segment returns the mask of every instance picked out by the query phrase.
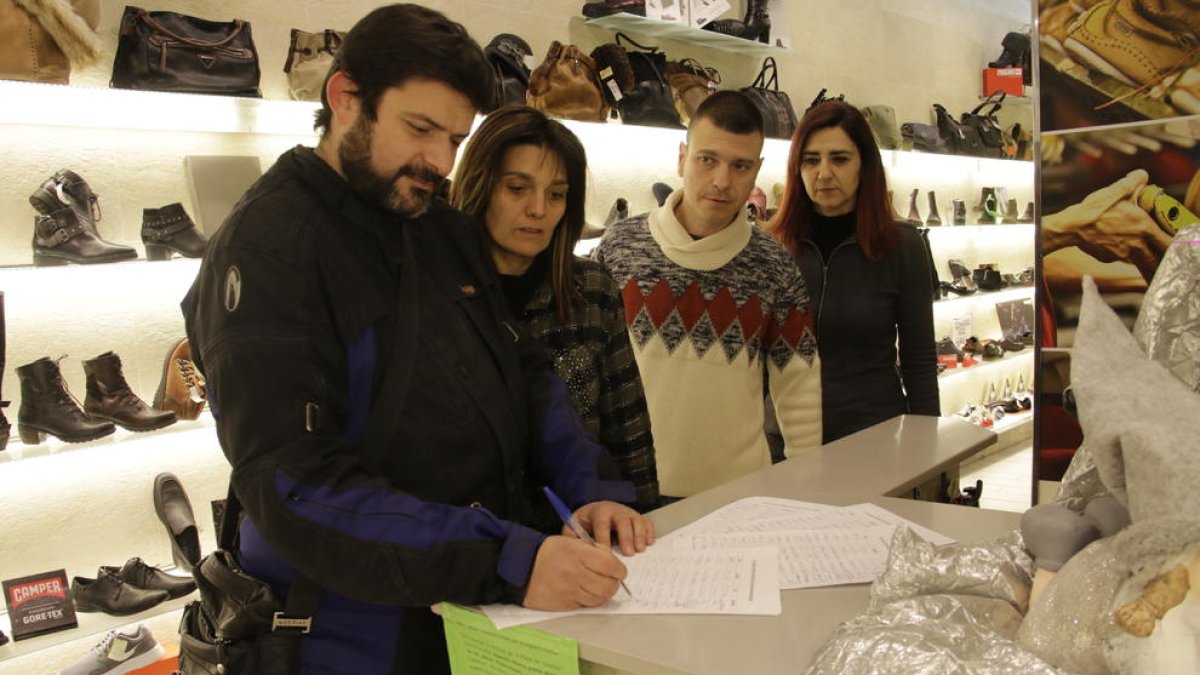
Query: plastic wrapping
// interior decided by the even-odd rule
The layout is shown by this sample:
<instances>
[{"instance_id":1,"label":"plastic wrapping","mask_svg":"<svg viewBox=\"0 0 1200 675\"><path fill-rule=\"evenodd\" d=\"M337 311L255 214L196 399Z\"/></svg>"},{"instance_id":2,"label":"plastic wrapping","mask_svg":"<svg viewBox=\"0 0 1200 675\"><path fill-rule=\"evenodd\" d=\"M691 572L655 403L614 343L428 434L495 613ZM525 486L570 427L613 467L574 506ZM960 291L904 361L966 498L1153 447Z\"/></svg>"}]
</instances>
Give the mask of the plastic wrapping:
<instances>
[{"instance_id":1,"label":"plastic wrapping","mask_svg":"<svg viewBox=\"0 0 1200 675\"><path fill-rule=\"evenodd\" d=\"M806 671L808 675L853 675L905 673L992 675L1064 675L1057 670L1034 655L1019 648L1012 639L1021 621L1021 614L1005 600L963 595L926 595L896 601L841 625L830 640L820 649Z\"/></svg>"},{"instance_id":2,"label":"plastic wrapping","mask_svg":"<svg viewBox=\"0 0 1200 675\"><path fill-rule=\"evenodd\" d=\"M1195 391L1200 391L1200 294L1194 291L1200 278L1200 224L1193 224L1179 231L1160 264L1144 297L1134 329L1134 335L1149 357L1160 362Z\"/></svg>"},{"instance_id":3,"label":"plastic wrapping","mask_svg":"<svg viewBox=\"0 0 1200 675\"><path fill-rule=\"evenodd\" d=\"M817 654L807 670L809 674L904 673L967 673L978 675L1009 673L1056 674L1060 672L1013 642L1029 598L1033 561L1024 549L1021 536L1015 531L986 544L935 547L904 528L898 528L892 539L887 569L872 586L870 609L864 615L843 624Z\"/></svg>"},{"instance_id":4,"label":"plastic wrapping","mask_svg":"<svg viewBox=\"0 0 1200 675\"><path fill-rule=\"evenodd\" d=\"M1023 614L1027 609L1034 563L1024 546L1021 533L1014 531L989 543L974 545L954 544L937 548L905 528L898 528L892 538L887 569L872 585L870 610L875 610L890 602L910 597L943 593L978 596L1003 600Z\"/></svg>"},{"instance_id":5,"label":"plastic wrapping","mask_svg":"<svg viewBox=\"0 0 1200 675\"><path fill-rule=\"evenodd\" d=\"M1062 478L1054 503L1070 509L1078 513L1082 513L1087 504L1095 498L1109 493L1102 481L1091 450L1086 439L1075 453Z\"/></svg>"}]
</instances>

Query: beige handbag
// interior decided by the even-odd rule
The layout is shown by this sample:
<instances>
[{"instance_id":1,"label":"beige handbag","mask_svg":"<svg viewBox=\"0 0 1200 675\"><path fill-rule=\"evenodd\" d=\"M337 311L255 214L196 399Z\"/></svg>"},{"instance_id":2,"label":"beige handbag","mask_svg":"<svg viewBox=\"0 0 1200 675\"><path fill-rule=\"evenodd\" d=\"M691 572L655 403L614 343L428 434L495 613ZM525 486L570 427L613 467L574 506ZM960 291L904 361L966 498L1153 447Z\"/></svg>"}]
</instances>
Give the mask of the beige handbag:
<instances>
[{"instance_id":1,"label":"beige handbag","mask_svg":"<svg viewBox=\"0 0 1200 675\"><path fill-rule=\"evenodd\" d=\"M101 43L94 30L99 20L99 0L0 0L0 79L32 81L67 84L72 64L80 66L96 61L100 57Z\"/></svg>"},{"instance_id":2,"label":"beige handbag","mask_svg":"<svg viewBox=\"0 0 1200 675\"><path fill-rule=\"evenodd\" d=\"M345 36L345 32L328 29L318 33L312 33L292 28L289 50L284 70L287 76L289 96L292 100L311 101L319 101L325 81L336 54Z\"/></svg>"}]
</instances>

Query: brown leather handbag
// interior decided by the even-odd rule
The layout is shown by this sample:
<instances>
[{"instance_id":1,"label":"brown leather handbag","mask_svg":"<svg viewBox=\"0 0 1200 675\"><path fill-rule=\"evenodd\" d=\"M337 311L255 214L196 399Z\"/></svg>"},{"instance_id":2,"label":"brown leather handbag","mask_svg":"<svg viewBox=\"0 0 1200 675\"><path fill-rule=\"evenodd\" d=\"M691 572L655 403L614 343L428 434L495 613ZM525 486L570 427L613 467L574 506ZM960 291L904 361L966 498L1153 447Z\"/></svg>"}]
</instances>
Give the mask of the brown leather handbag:
<instances>
[{"instance_id":1,"label":"brown leather handbag","mask_svg":"<svg viewBox=\"0 0 1200 675\"><path fill-rule=\"evenodd\" d=\"M212 21L168 11L149 11L127 5L121 21L111 83L114 88L259 97L260 67L249 21L237 20L226 22Z\"/></svg>"},{"instance_id":2,"label":"brown leather handbag","mask_svg":"<svg viewBox=\"0 0 1200 675\"><path fill-rule=\"evenodd\" d=\"M581 121L603 122L608 118L609 106L602 94L594 60L573 45L553 41L545 59L531 74L527 96L527 104L552 116Z\"/></svg>"},{"instance_id":3,"label":"brown leather handbag","mask_svg":"<svg viewBox=\"0 0 1200 675\"><path fill-rule=\"evenodd\" d=\"M717 90L717 86L721 81L720 73L715 68L702 66L696 59L686 58L679 61L666 62L666 77L672 91L675 108L681 122L687 126L700 103Z\"/></svg>"},{"instance_id":4,"label":"brown leather handbag","mask_svg":"<svg viewBox=\"0 0 1200 675\"><path fill-rule=\"evenodd\" d=\"M101 52L101 43L94 30L99 20L99 0L0 0L0 79L32 81L64 84L68 83L71 65L81 66L96 60Z\"/></svg>"}]
</instances>

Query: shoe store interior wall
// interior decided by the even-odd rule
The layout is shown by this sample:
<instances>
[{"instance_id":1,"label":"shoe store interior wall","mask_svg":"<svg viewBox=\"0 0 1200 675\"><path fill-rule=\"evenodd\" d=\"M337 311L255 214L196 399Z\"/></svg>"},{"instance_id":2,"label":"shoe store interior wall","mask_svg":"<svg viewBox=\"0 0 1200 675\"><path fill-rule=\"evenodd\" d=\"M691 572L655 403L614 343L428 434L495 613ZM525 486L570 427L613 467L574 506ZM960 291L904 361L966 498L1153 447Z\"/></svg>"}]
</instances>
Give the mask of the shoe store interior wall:
<instances>
[{"instance_id":1,"label":"shoe store interior wall","mask_svg":"<svg viewBox=\"0 0 1200 675\"><path fill-rule=\"evenodd\" d=\"M5 513L0 579L65 568L69 576L92 576L99 565L119 565L136 556L158 567L172 564L172 545L152 500L156 475L174 473L189 495L203 550L215 547L209 502L224 497L228 474L208 411L155 432L135 433L123 428L96 440L72 444L50 435L37 444L20 442L16 419L23 397L16 369L44 358L56 364L66 390L82 403L88 390L85 365L112 351L132 392L151 403L184 333L179 304L200 263L177 252L168 261L148 260L142 229L180 204L203 234L220 226L193 183L252 178L287 148L317 141L310 127L314 103L290 101L283 66L292 28L346 30L376 4L356 1L164 0L145 9L168 10L215 20L243 19L251 23L262 70L260 99L134 92L108 88L124 1L99 0L101 59L71 73L69 86L0 81L0 223L0 278L5 322L2 396L13 428L7 451L0 454L0 501ZM981 69L996 57L1006 32L1028 30L1033 11L1029 0L804 0L771 0L772 44L729 49L627 30L639 43L659 46L671 61L690 57L721 72L720 89L750 86L767 55L778 61L779 84L800 114L821 90L861 106L892 105L898 122L934 123L930 105L939 103L956 115L982 103ZM963 291L978 265L989 264L1014 279L1034 264L1034 225L1015 221L1010 201L1023 211L1035 196L1033 162L884 150L897 213L928 220L936 211L945 225L928 228L932 252L945 287ZM622 125L570 122L588 147L590 167L588 221L602 224L617 198L626 198L631 214L655 207L654 182L677 186L676 158L683 131ZM422 0L464 24L482 45L498 33L514 33L529 41L538 64L553 40L578 45L585 53L614 39L614 29L588 24L580 14L580 0ZM100 264L32 264L35 208L30 199L63 169L73 171L97 196L96 235L108 243L134 249L123 261ZM960 344L967 336L1002 337L996 302L1032 302L1032 287L1023 283L1001 290L949 294L935 306L936 334ZM1022 381L1033 388L1032 347L978 369L949 366L942 376L943 414L953 414ZM52 671L71 661L99 631L129 621L82 613L79 629L0 648L0 674ZM769 139L758 184L773 209L785 176L788 142ZM1033 95L1009 97L997 114L1002 124L1034 128ZM156 634L170 638L182 599L160 604ZM1010 222L980 225L988 189ZM733 2L726 18L741 18L745 2ZM1010 442L1028 439L1033 424L1025 423ZM967 224L952 227L958 201ZM216 170L206 161L220 155Z\"/></svg>"}]
</instances>

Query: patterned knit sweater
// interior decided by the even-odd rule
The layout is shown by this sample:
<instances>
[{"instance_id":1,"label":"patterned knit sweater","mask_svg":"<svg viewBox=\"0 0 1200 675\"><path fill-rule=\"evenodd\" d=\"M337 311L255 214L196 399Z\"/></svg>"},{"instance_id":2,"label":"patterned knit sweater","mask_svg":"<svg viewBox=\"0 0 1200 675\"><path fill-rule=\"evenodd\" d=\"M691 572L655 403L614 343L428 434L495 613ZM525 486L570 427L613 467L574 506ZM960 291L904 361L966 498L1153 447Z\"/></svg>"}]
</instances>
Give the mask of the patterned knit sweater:
<instances>
[{"instance_id":1,"label":"patterned knit sweater","mask_svg":"<svg viewBox=\"0 0 1200 675\"><path fill-rule=\"evenodd\" d=\"M763 429L764 380L769 384L789 456L821 445L820 369L809 298L800 272L784 247L745 220L744 209L730 226L703 239L693 240L673 214L683 193L677 191L657 210L610 226L595 253L622 289L626 320L644 385L655 442L661 494L686 497L771 464Z\"/></svg>"}]
</instances>

